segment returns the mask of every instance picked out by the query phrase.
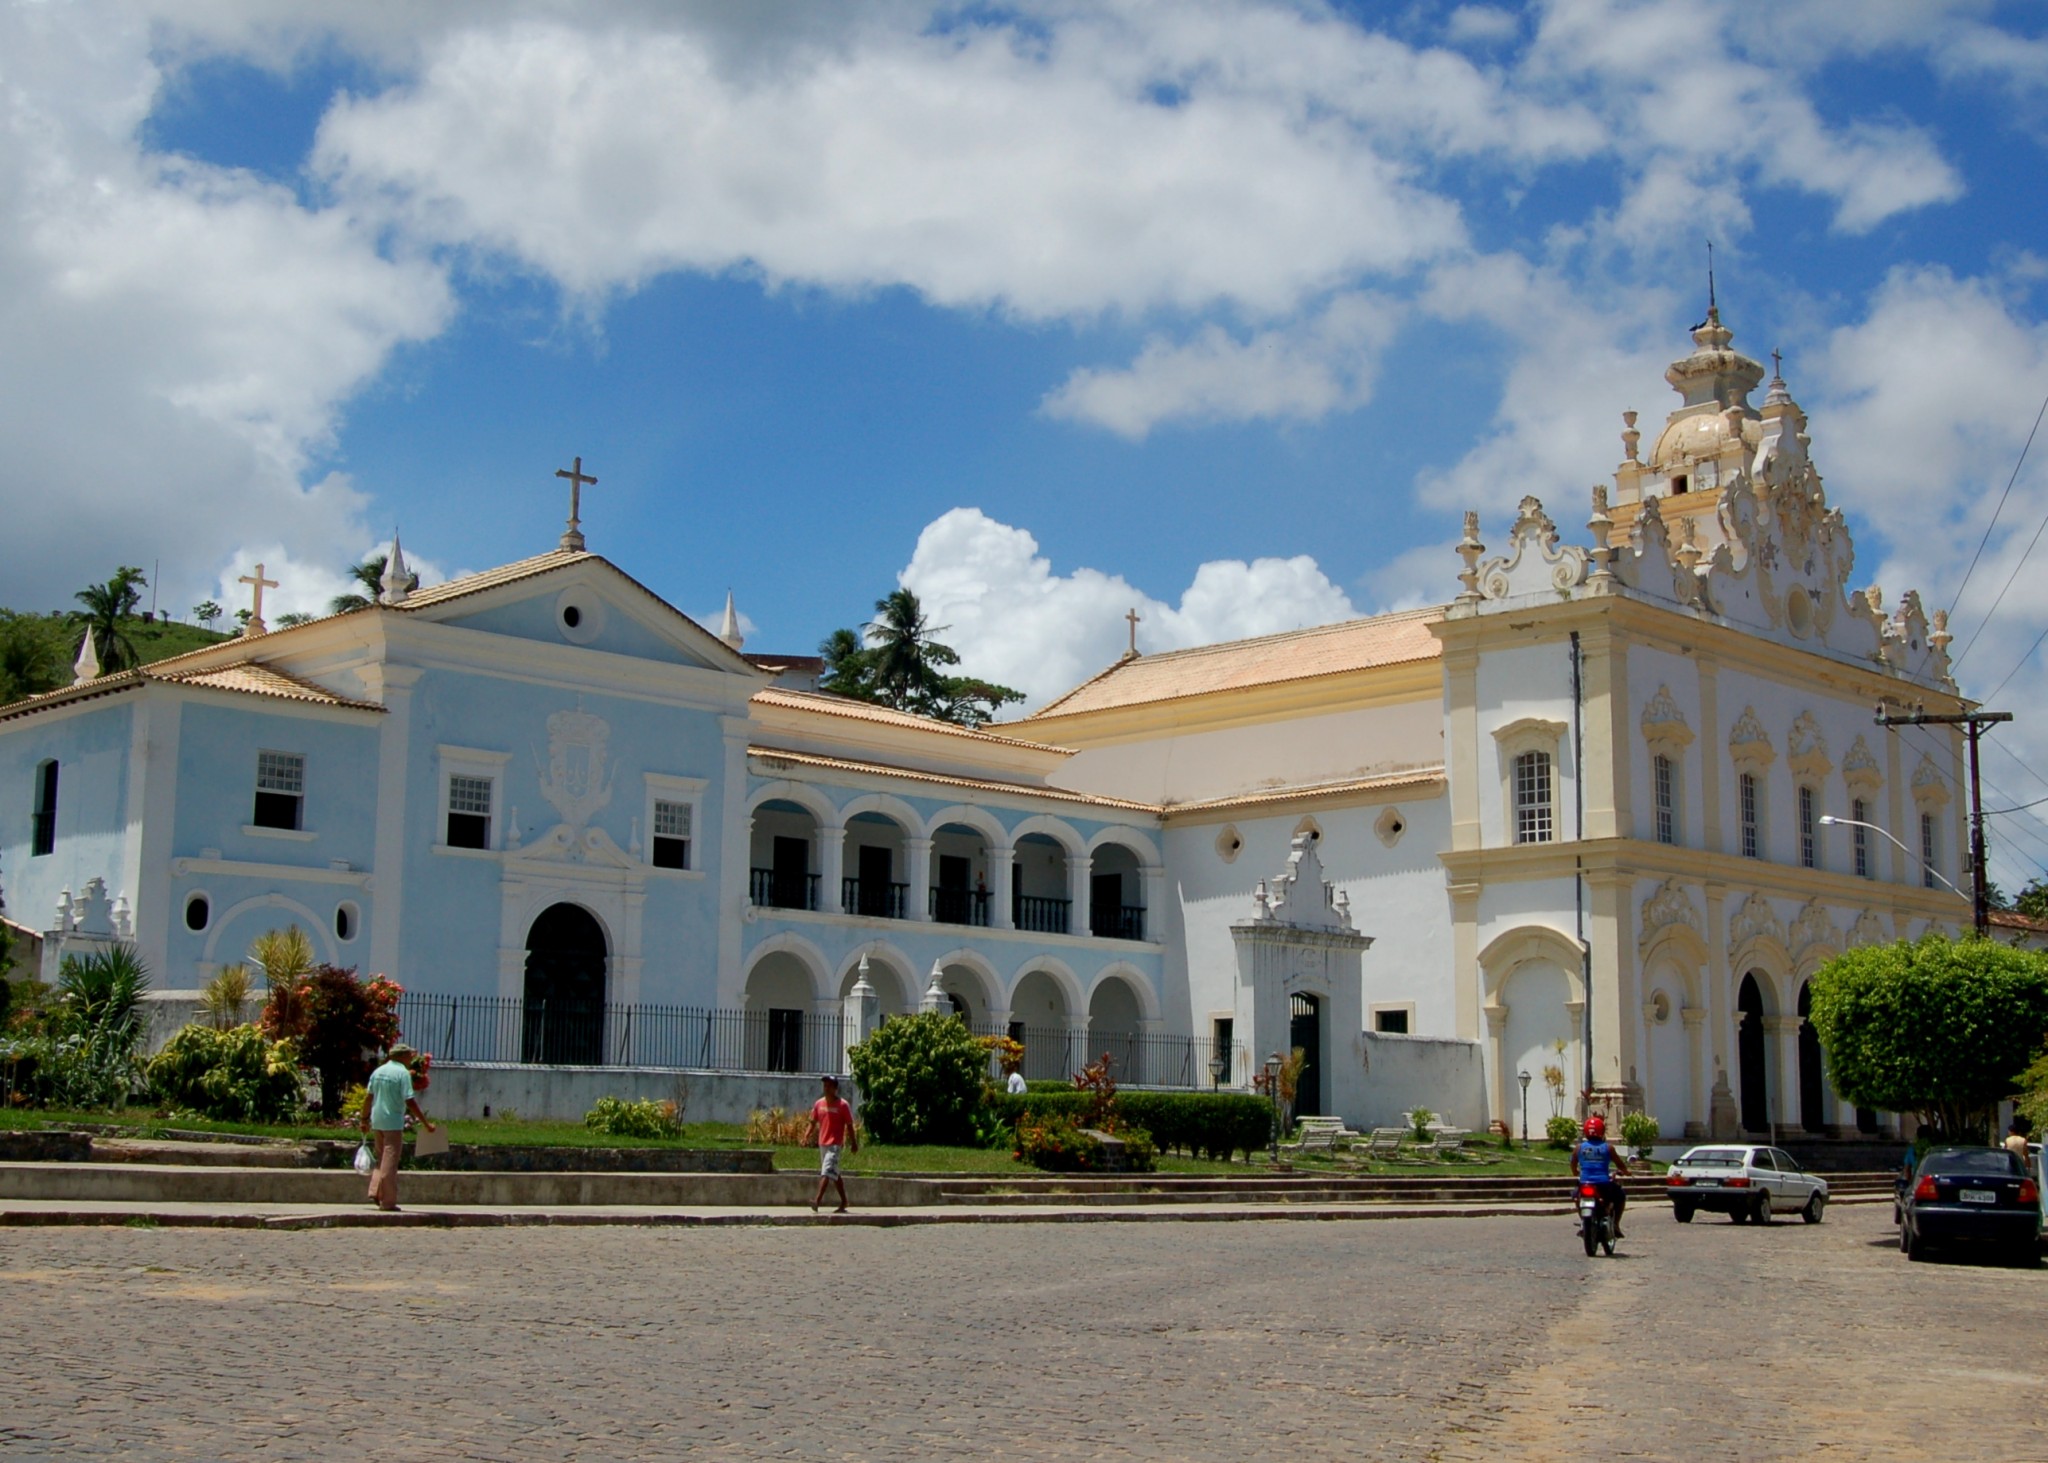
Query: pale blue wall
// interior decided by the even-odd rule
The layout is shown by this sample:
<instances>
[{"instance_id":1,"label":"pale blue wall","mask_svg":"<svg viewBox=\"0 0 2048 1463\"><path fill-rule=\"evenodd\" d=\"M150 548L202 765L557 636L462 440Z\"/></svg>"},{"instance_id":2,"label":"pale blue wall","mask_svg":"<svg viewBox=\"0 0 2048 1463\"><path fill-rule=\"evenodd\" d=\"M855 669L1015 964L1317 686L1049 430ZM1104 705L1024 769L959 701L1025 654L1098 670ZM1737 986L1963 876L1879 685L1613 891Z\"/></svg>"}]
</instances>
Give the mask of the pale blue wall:
<instances>
[{"instance_id":1,"label":"pale blue wall","mask_svg":"<svg viewBox=\"0 0 2048 1463\"><path fill-rule=\"evenodd\" d=\"M556 618L556 593L552 593L448 620L447 624L513 637L559 644L567 639ZM699 666L707 664L703 658L693 657L620 610L616 600L605 597L602 627L585 648L664 663ZM596 603L598 595L588 593L581 602Z\"/></svg>"},{"instance_id":2,"label":"pale blue wall","mask_svg":"<svg viewBox=\"0 0 2048 1463\"><path fill-rule=\"evenodd\" d=\"M61 890L78 891L93 877L105 879L110 899L121 894L123 856L128 835L127 771L136 693L67 715L43 714L0 724L0 891L4 891L8 918L39 930L50 927ZM37 766L51 757L60 763L56 846L52 855L30 857Z\"/></svg>"}]
</instances>

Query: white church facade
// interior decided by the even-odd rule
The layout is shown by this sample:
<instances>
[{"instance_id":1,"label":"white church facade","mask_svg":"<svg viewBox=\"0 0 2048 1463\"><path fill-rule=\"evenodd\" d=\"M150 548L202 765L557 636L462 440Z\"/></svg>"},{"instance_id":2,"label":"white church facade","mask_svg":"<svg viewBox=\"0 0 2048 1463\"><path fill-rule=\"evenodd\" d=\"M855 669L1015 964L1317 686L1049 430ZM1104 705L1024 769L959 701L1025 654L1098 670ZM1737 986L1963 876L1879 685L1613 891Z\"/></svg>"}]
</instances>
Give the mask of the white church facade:
<instances>
[{"instance_id":1,"label":"white church facade","mask_svg":"<svg viewBox=\"0 0 2048 1463\"><path fill-rule=\"evenodd\" d=\"M1493 554L1468 514L1454 596L1438 607L1119 662L1017 723L973 732L804 689L781 663L696 624L568 532L549 554L420 591L395 567L378 605L221 645L0 708L0 869L12 917L45 934L49 953L104 929L133 938L165 986L197 986L268 928L298 923L324 960L381 972L498 1028L462 1036L500 1060L805 1071L837 1065L840 1015L864 979L883 1015L944 1001L982 1030L1020 1033L1035 1075L1059 1075L1096 1049L1123 1052L1126 1079L1241 1087L1267 1053L1301 1044L1313 1053L1304 1106L1371 1123L1421 1101L1469 1125L1550 1115L1519 1074L1565 1071L1564 1105L1651 1110L1670 1138L1740 1128L1842 1132L1877 1122L1837 1103L1802 1015L1810 973L1837 949L1966 923L1959 742L1943 731L1878 728L1877 705L1961 710L1940 617L1850 586L1851 538L1808 457L1807 421L1780 378L1769 382L1713 315L1667 377L1682 399L1646 455L1627 412L1623 461L1592 500L1586 544L1571 545L1530 498Z\"/></svg>"}]
</instances>

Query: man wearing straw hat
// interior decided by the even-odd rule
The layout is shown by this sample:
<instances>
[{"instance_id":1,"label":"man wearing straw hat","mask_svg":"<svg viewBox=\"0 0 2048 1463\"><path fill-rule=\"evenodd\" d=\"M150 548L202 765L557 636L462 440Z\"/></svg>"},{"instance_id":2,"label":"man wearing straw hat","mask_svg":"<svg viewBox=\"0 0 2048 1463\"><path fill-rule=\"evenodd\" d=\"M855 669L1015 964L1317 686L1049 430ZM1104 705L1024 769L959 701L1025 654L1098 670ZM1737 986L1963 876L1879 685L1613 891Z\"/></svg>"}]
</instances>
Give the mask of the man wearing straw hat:
<instances>
[{"instance_id":1,"label":"man wearing straw hat","mask_svg":"<svg viewBox=\"0 0 2048 1463\"><path fill-rule=\"evenodd\" d=\"M397 1176L403 1149L403 1129L408 1114L417 1119L426 1133L436 1131L414 1099L411 1065L418 1056L412 1048L402 1043L389 1048L386 1061L369 1075L359 1123L366 1140L374 1133L375 1161L368 1187L368 1198L385 1212L397 1212Z\"/></svg>"}]
</instances>

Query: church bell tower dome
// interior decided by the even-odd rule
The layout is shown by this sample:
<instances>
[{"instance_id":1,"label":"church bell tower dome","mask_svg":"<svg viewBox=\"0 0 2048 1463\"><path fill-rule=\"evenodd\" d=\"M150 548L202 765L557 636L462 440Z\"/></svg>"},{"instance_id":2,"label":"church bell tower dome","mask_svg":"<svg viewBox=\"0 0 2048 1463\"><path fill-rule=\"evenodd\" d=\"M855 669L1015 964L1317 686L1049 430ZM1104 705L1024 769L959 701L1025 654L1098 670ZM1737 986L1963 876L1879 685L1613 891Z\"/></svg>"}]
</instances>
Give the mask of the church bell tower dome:
<instances>
[{"instance_id":1,"label":"church bell tower dome","mask_svg":"<svg viewBox=\"0 0 2048 1463\"><path fill-rule=\"evenodd\" d=\"M1650 472L1669 480L1671 493L1679 493L1719 483L1712 467L1733 447L1739 460L1741 444L1758 436L1759 413L1749 402L1749 393L1762 383L1765 373L1760 363L1730 348L1734 334L1722 324L1716 306L1692 333L1695 352L1671 364L1664 375L1683 401L1671 414L1649 457ZM1707 466L1710 483L1701 480L1699 468Z\"/></svg>"}]
</instances>

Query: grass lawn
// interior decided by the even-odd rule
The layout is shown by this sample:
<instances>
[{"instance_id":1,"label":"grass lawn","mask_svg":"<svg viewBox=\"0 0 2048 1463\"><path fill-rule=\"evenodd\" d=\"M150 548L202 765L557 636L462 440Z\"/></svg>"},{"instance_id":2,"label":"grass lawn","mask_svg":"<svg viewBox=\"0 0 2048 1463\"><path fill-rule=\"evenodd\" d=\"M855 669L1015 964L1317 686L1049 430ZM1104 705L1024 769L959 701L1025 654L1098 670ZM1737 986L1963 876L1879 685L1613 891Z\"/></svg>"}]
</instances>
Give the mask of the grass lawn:
<instances>
[{"instance_id":1,"label":"grass lawn","mask_svg":"<svg viewBox=\"0 0 2048 1463\"><path fill-rule=\"evenodd\" d=\"M454 1143L510 1146L728 1148L749 1146L739 1125L713 1123L685 1124L682 1137L653 1139L594 1134L579 1123L493 1118L448 1120L444 1125ZM189 1116L168 1116L145 1107L113 1111L60 1112L49 1110L0 1110L0 1128L26 1129L110 1125L133 1131L134 1136L160 1138L174 1131L294 1139L351 1139L358 1131L354 1123L247 1124L215 1121Z\"/></svg>"}]
</instances>

